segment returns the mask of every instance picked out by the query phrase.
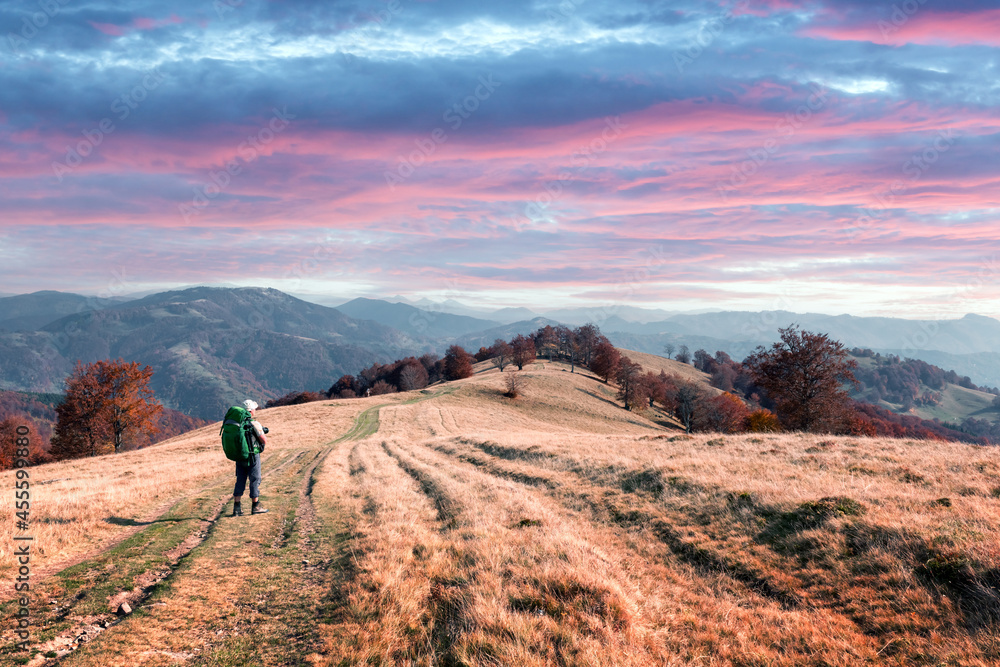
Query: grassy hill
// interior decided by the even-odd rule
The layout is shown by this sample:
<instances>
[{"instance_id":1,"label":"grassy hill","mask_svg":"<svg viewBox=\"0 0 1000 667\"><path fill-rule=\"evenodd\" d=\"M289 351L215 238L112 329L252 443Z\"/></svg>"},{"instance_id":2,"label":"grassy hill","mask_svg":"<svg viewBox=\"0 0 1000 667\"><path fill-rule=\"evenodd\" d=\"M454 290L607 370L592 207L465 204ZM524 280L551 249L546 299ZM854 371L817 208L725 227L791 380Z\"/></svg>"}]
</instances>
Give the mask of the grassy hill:
<instances>
[{"instance_id":1,"label":"grassy hill","mask_svg":"<svg viewBox=\"0 0 1000 667\"><path fill-rule=\"evenodd\" d=\"M650 665L991 665L1000 660L1000 460L996 450L958 444L803 435L685 436L664 415L626 413L613 399L614 389L563 364L543 362L527 366L525 396L507 400L501 373L480 363L474 377L413 392L275 408L258 413L270 430L261 495L270 513L230 518L232 470L219 451L217 424L151 449L92 460L51 464L31 470L33 558L30 604L35 662L71 665ZM3 664L28 655L13 652L15 565L2 561ZM4 544L13 544L13 494L3 494L0 527ZM124 600L135 609L127 616L113 614ZM3 473L0 484L13 487L13 473ZM633 357L645 365L677 363Z\"/></svg>"},{"instance_id":2,"label":"grassy hill","mask_svg":"<svg viewBox=\"0 0 1000 667\"><path fill-rule=\"evenodd\" d=\"M925 419L937 419L943 422L960 423L971 417L992 422L1000 421L1000 412L993 408L994 395L980 390L961 386L952 382L945 382L933 387L918 379L914 389L918 395L930 394L935 396L938 402L931 404L915 404L909 407L898 401L884 399L873 402L895 412L909 414ZM879 368L879 360L871 357L854 357L861 371ZM854 393L863 400L865 391ZM893 364L888 367L892 370ZM899 367L897 362L894 367Z\"/></svg>"}]
</instances>

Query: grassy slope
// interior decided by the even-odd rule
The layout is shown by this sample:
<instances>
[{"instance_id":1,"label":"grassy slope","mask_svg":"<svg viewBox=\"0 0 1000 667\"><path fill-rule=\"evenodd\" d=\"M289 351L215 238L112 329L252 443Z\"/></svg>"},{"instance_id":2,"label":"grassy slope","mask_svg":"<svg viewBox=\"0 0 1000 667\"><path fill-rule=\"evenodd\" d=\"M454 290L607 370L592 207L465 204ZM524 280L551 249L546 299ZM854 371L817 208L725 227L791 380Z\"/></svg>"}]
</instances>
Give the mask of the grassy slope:
<instances>
[{"instance_id":1,"label":"grassy slope","mask_svg":"<svg viewBox=\"0 0 1000 667\"><path fill-rule=\"evenodd\" d=\"M35 645L49 651L63 637L114 619L109 607L131 593L138 610L63 658L62 664L383 665L715 665L993 664L1000 659L1000 459L996 451L955 444L785 435L727 437L682 435L659 414L635 415L616 406L610 386L558 364L529 365L524 398L505 399L501 374L480 364L477 376L428 391L280 408L261 413L272 431L263 495L272 513L234 519L217 513L232 481L228 466L218 463L213 426L177 440L155 453L113 459L116 483L134 491L162 486L161 497L93 494L91 506L69 503L110 460L41 466L32 479L71 479L38 487L60 493L37 497L33 511L68 529L56 561L136 529L107 516L143 523L167 500L173 504L132 537L41 583L34 593ZM9 535L10 500L5 497L0 526ZM182 461L161 484L165 461ZM9 629L13 604L2 608ZM72 530L78 522L102 533Z\"/></svg>"}]
</instances>

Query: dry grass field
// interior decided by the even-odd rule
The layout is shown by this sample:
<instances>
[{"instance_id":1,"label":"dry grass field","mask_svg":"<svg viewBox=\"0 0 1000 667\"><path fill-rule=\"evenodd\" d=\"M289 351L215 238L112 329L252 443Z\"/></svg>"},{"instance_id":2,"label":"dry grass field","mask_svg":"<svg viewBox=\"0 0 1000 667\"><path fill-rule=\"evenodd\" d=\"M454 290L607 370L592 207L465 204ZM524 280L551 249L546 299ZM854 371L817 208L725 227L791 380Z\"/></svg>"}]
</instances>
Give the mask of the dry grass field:
<instances>
[{"instance_id":1,"label":"dry grass field","mask_svg":"<svg viewBox=\"0 0 1000 667\"><path fill-rule=\"evenodd\" d=\"M32 653L14 651L13 493L3 495L4 641L3 664L129 665L624 665L997 665L1000 656L1000 452L965 445L804 435L685 436L663 413L627 413L615 402L613 389L589 375L547 362L526 367L527 388L520 399L505 399L502 375L481 365L475 377L418 392L272 409L260 413L270 430L262 496L271 513L229 518L232 471L219 450L216 425L134 454L32 469ZM652 357L635 360L654 370L675 363ZM125 600L134 612L119 619L113 612Z\"/></svg>"}]
</instances>

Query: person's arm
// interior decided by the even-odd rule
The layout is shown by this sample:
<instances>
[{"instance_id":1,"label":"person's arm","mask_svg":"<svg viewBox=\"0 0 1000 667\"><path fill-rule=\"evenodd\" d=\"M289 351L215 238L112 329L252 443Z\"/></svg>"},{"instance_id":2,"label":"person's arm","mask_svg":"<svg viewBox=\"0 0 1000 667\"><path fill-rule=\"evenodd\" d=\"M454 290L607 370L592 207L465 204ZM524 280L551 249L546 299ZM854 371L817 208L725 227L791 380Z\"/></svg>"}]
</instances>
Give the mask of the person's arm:
<instances>
[{"instance_id":1,"label":"person's arm","mask_svg":"<svg viewBox=\"0 0 1000 667\"><path fill-rule=\"evenodd\" d=\"M266 445L267 440L263 430L262 424L255 420L251 422L254 428L254 434L257 440L260 445L260 450L263 451Z\"/></svg>"}]
</instances>

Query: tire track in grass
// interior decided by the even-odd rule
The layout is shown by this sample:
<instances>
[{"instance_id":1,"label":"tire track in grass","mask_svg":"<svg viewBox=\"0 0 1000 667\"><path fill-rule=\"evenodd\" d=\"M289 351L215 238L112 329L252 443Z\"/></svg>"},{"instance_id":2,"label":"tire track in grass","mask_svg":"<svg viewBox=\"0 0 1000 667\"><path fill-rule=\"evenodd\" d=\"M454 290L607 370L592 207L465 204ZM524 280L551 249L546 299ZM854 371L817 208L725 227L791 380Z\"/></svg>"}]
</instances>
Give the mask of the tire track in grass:
<instances>
[{"instance_id":1,"label":"tire track in grass","mask_svg":"<svg viewBox=\"0 0 1000 667\"><path fill-rule=\"evenodd\" d=\"M668 652L643 640L632 641L644 633L643 624L633 623L638 613L624 592L638 587L632 564L628 574L616 568L604 551L618 539L591 524L578 513L563 507L540 490L499 479L466 465L453 465L452 458L435 450L431 443L416 443L405 446L411 466L434 472L436 486L467 501L467 521L449 538L462 543L469 555L460 573L469 584L463 636L454 641L457 655L475 655L481 646L498 654L528 652L533 664L589 664L595 650L606 651L608 665L666 665ZM649 583L662 581L662 567L643 579Z\"/></svg>"},{"instance_id":2,"label":"tire track in grass","mask_svg":"<svg viewBox=\"0 0 1000 667\"><path fill-rule=\"evenodd\" d=\"M390 447L387 441L382 441L381 446L387 455L394 460L399 467L417 482L424 494L428 496L434 504L438 514L438 518L445 529L451 529L457 526L459 516L462 512L463 506L462 502L452 495L448 494L437 479L435 473L425 466L420 464L397 448Z\"/></svg>"},{"instance_id":3,"label":"tire track in grass","mask_svg":"<svg viewBox=\"0 0 1000 667\"><path fill-rule=\"evenodd\" d=\"M389 404L383 404L366 409L356 418L353 426L349 431L338 438L333 442L336 444L345 441L358 440L374 434L378 431L379 425L379 410Z\"/></svg>"},{"instance_id":4,"label":"tire track in grass","mask_svg":"<svg viewBox=\"0 0 1000 667\"><path fill-rule=\"evenodd\" d=\"M355 422L350 430L335 440L334 444L345 441L358 440L368 437L377 433L380 426L380 409L400 405L410 405L454 393L458 387L450 387L432 393L424 394L408 399L399 403L384 403L366 409L355 418Z\"/></svg>"},{"instance_id":5,"label":"tire track in grass","mask_svg":"<svg viewBox=\"0 0 1000 667\"><path fill-rule=\"evenodd\" d=\"M739 562L731 563L713 551L688 542L651 504L645 505L647 512L616 508L625 493L617 489L596 486L572 479L575 475L553 473L544 477L550 481L561 478L567 485L554 490L546 484L528 484L512 478L524 473L522 469L507 470L515 475L500 474L489 464L498 464L502 469L510 465L509 460L495 458L488 463L477 453L458 463L453 463L459 451L449 452L446 444L430 442L418 445L425 453L415 455L422 463L446 474L459 484L473 487L475 478L482 475L505 480L500 488L508 488L512 481L522 487L524 496L545 497L563 512L565 522L578 521L589 514L592 518L583 529L599 538L596 544L619 545L615 550L633 551L646 563L659 563L682 574L689 568L701 576L702 585L691 594L715 598L718 594L719 582L731 581L733 585L722 585L721 589L746 601L751 609L772 609L763 613L792 628L798 627L802 614L808 614L817 627L834 628L845 641L827 641L827 635L817 634L813 640L831 655L839 654L846 648L855 659L861 660L878 650L871 638L849 618L823 607L813 609L802 605L798 597L787 598L783 590L774 588L770 580ZM806 655L813 655L814 647L797 644L793 637L789 646L794 653L804 649L802 664L807 664ZM512 490L506 501L498 497L496 501L513 507L522 500L520 491ZM660 578L651 572L640 577L642 581L654 581ZM643 539L644 533L653 533L655 540Z\"/></svg>"},{"instance_id":6,"label":"tire track in grass","mask_svg":"<svg viewBox=\"0 0 1000 667\"><path fill-rule=\"evenodd\" d=\"M159 583L169 577L197 545L208 537L231 495L231 480L206 487L176 503L156 519L95 557L79 562L52 575L40 583L32 583L33 635L34 648L42 654L53 651L60 659L121 621L111 609L127 601L133 608L146 600ZM266 469L271 472L288 464L297 455L291 453ZM4 617L14 609L9 602L1 607ZM9 652L11 647L5 646L0 652L0 657ZM46 664L38 659L32 664Z\"/></svg>"},{"instance_id":7,"label":"tire track in grass","mask_svg":"<svg viewBox=\"0 0 1000 667\"><path fill-rule=\"evenodd\" d=\"M40 586L56 574L80 564L96 559L102 554L116 547L126 540L145 530L154 524L168 519L163 518L181 501L176 495L160 504L138 520L126 530L100 545L84 553L32 572L33 586ZM220 478L218 477L207 484L195 490L183 493L188 496L201 494L217 486ZM300 452L267 472L272 474L299 456Z\"/></svg>"},{"instance_id":8,"label":"tire track in grass","mask_svg":"<svg viewBox=\"0 0 1000 667\"><path fill-rule=\"evenodd\" d=\"M271 510L267 514L233 517L215 523L211 531L169 577L158 582L149 600L129 617L65 660L68 665L161 664L164 658L194 660L199 664L292 664L315 643L315 634L311 629L323 578L310 571L302 556L315 550L309 538L314 530L308 498L314 473L332 449L319 450L301 452L262 480L262 500ZM289 538L298 531L300 540Z\"/></svg>"},{"instance_id":9,"label":"tire track in grass","mask_svg":"<svg viewBox=\"0 0 1000 667\"><path fill-rule=\"evenodd\" d=\"M602 471L597 481L583 469L570 465L571 471L545 471L548 479L561 477L567 480L562 489L550 491L550 495L563 498L564 503L587 507L596 519L613 523L632 533L648 531L669 548L675 558L691 566L704 577L730 579L743 585L750 592L775 602L791 617L800 614L839 620L848 628L859 657L867 650L884 648L886 638L894 636L895 631L874 629L872 619L854 604L854 597L840 594L840 586L854 590L854 596L865 596L864 587L873 585L861 569L833 589L813 568L802 571L803 565L781 553L775 554L764 569L744 560L741 550L721 548L690 537L700 534L695 528L702 519L690 515L690 509L669 507L659 496L668 493L683 495L692 493L709 494L713 514L719 516L742 507L743 497L724 489L704 487L683 478L653 479L648 470ZM539 469L527 461L552 462L552 457L537 457L514 448L498 448L492 444L461 440L466 449L438 444L436 449L496 476L511 479L523 474L526 468L537 474ZM794 521L796 513L769 506L755 505L749 508L776 525ZM756 524L749 534L753 537L763 530ZM791 583L780 579L786 573L792 577ZM922 649L916 647L911 655L919 655Z\"/></svg>"},{"instance_id":10,"label":"tire track in grass","mask_svg":"<svg viewBox=\"0 0 1000 667\"><path fill-rule=\"evenodd\" d=\"M462 444L474 447L487 457L450 450L453 456L492 475L525 483L517 478L535 479L558 496L586 503L595 517L633 531L651 530L683 562L694 567L704 575L725 576L737 581L759 595L777 602L787 610L797 608L802 602L794 592L776 587L763 573L757 572L738 561L686 540L663 513L663 508L647 501L636 494L622 489L629 487L630 473L618 474L618 488L596 484L577 470L549 474L544 476L523 472L522 468L535 469L528 461L542 461L551 459L526 452L519 456L517 450L463 439ZM441 447L439 451L446 451L448 447Z\"/></svg>"},{"instance_id":11,"label":"tire track in grass","mask_svg":"<svg viewBox=\"0 0 1000 667\"><path fill-rule=\"evenodd\" d=\"M326 599L327 606L318 626L323 639L321 651L311 659L316 665L417 665L464 664L449 657L448 638L457 618L455 605L446 604L461 597L461 587L456 585L451 551L446 550L442 536L447 529L437 518L434 503L377 440L358 441L350 450L343 448L327 464L319 477L317 509L325 522L331 522L334 507L341 507L344 513L334 520L342 526L335 565L342 568Z\"/></svg>"}]
</instances>

